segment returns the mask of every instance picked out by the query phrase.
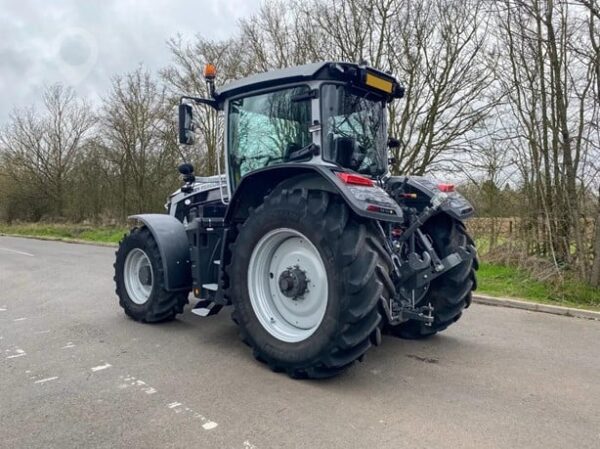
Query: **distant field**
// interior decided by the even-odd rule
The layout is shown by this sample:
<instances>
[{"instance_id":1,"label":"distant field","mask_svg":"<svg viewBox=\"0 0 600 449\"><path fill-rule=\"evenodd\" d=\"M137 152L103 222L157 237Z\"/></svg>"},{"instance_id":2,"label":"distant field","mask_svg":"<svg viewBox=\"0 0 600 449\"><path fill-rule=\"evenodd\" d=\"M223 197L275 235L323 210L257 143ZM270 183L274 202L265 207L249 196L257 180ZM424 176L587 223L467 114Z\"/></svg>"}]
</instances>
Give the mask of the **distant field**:
<instances>
[{"instance_id":1,"label":"distant field","mask_svg":"<svg viewBox=\"0 0 600 449\"><path fill-rule=\"evenodd\" d=\"M572 306L600 310L600 290L592 288L580 282L567 280L559 286L549 282L541 282L533 279L525 272L514 267L488 263L483 260L478 273L478 288L477 292L493 296L513 297L532 301L565 306ZM107 244L117 244L128 230L125 226L97 227L84 225L62 224L20 224L8 225L0 223L0 234L5 234L44 238L53 240L97 242Z\"/></svg>"}]
</instances>

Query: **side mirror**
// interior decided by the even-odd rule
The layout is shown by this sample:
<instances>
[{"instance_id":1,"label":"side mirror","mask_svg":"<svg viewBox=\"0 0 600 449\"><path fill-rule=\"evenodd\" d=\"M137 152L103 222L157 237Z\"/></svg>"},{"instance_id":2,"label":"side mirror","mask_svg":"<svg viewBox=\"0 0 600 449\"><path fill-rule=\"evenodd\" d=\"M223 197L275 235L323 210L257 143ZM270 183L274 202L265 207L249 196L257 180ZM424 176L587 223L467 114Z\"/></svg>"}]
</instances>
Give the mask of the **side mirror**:
<instances>
[{"instance_id":1,"label":"side mirror","mask_svg":"<svg viewBox=\"0 0 600 449\"><path fill-rule=\"evenodd\" d=\"M194 143L193 120L192 106L184 103L179 103L179 144L190 145Z\"/></svg>"}]
</instances>

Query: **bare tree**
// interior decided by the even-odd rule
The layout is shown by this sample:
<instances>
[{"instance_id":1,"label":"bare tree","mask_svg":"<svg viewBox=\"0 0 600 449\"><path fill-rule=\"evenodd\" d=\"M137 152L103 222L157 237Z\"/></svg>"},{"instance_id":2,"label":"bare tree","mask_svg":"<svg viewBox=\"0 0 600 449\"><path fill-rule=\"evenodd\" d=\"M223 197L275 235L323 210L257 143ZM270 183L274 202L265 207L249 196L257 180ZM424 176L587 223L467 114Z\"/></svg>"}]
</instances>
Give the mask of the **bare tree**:
<instances>
[{"instance_id":1,"label":"bare tree","mask_svg":"<svg viewBox=\"0 0 600 449\"><path fill-rule=\"evenodd\" d=\"M87 103L77 97L72 89L57 84L47 88L43 94L43 108L40 112L33 108L17 109L11 114L8 124L0 134L0 143L2 147L4 163L11 167L9 174L16 183L33 183L41 197L45 197L47 206L46 212L56 217L62 217L65 207L69 177L76 168L77 159L91 134L95 119Z\"/></svg>"},{"instance_id":2,"label":"bare tree","mask_svg":"<svg viewBox=\"0 0 600 449\"><path fill-rule=\"evenodd\" d=\"M164 199L164 191L156 188L162 184L173 186L174 170L178 156L172 118L164 89L157 84L142 66L133 72L113 78L111 91L104 100L101 117L102 133L102 143L105 156L108 160L118 185L119 208L123 216L132 211L141 211L149 207L156 209Z\"/></svg>"},{"instance_id":3,"label":"bare tree","mask_svg":"<svg viewBox=\"0 0 600 449\"><path fill-rule=\"evenodd\" d=\"M535 235L532 241L539 242L535 250L543 254L550 254L558 264L574 264L584 279L589 274L589 246L586 242L586 215L584 198L589 190L589 159L598 154L598 140L594 136L594 125L587 118L597 116L598 106L592 95L595 81L594 57L590 57L589 48L590 38L583 33L581 7L573 11L568 3L549 0L506 0L497 8L498 40L507 57L503 59L498 72L498 78L506 93L506 107L512 114L512 118L503 122L506 138L520 155L518 159L530 202L530 226Z\"/></svg>"}]
</instances>

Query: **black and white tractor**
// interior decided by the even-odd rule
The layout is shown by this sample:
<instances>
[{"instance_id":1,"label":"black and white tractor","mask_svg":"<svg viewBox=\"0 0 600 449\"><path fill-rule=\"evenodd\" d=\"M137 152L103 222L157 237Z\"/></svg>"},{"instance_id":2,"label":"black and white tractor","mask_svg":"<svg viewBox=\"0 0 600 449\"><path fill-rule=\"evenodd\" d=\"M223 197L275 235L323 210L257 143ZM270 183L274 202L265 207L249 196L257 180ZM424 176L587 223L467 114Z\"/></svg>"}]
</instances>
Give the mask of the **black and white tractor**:
<instances>
[{"instance_id":1,"label":"black and white tractor","mask_svg":"<svg viewBox=\"0 0 600 449\"><path fill-rule=\"evenodd\" d=\"M361 64L321 62L254 75L214 90L214 66L208 65L205 73L212 98L181 97L179 108L180 144L193 143L193 105L212 108L222 115L224 143L224 174L210 177L196 177L190 164L179 166L184 185L168 199L168 214L146 214L131 216L139 224L120 242L115 265L116 292L127 315L140 322L168 321L183 312L191 292L196 301L192 313L209 317L229 305L242 338L252 349L256 359L295 378L321 378L335 375L362 358L384 333L410 339L425 338L443 330L460 318L476 286L477 253L463 222L474 213L472 206L450 185L422 177L389 175L388 148L400 143L386 134L386 104L402 97L405 91L391 75Z\"/></svg>"}]
</instances>

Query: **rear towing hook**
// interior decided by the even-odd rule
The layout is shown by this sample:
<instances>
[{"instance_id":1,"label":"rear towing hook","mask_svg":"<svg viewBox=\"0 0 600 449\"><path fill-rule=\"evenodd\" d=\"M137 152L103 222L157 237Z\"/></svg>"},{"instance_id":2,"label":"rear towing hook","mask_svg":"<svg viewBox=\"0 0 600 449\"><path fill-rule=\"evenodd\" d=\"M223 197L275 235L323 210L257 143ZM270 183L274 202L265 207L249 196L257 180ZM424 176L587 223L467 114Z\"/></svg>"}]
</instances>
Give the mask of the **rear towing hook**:
<instances>
[{"instance_id":1,"label":"rear towing hook","mask_svg":"<svg viewBox=\"0 0 600 449\"><path fill-rule=\"evenodd\" d=\"M422 322L427 326L431 326L434 321L434 308L431 303L421 306L415 306L403 300L400 297L390 298L390 304L383 302L383 308L387 316L388 321L392 326L409 320L413 320Z\"/></svg>"}]
</instances>

